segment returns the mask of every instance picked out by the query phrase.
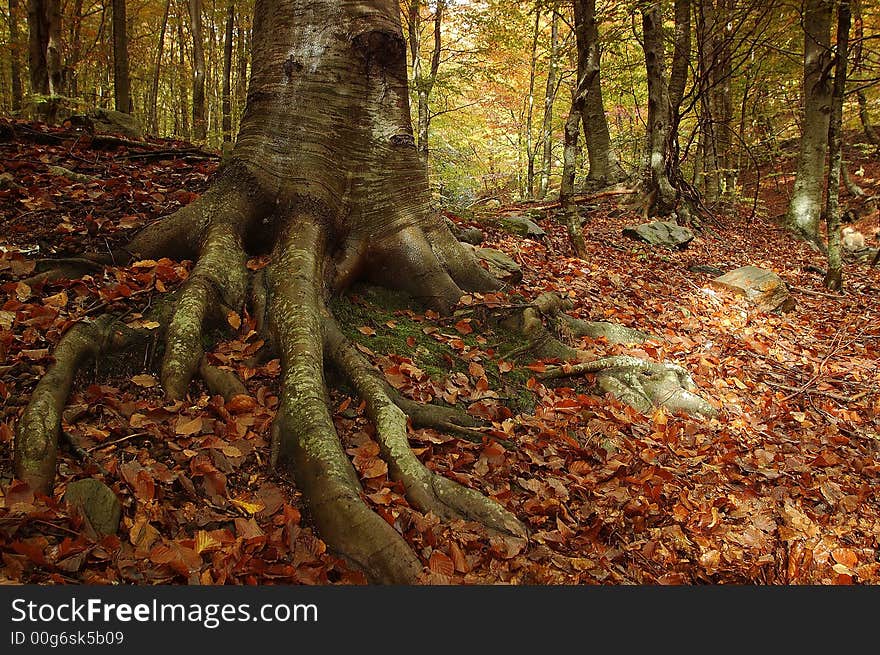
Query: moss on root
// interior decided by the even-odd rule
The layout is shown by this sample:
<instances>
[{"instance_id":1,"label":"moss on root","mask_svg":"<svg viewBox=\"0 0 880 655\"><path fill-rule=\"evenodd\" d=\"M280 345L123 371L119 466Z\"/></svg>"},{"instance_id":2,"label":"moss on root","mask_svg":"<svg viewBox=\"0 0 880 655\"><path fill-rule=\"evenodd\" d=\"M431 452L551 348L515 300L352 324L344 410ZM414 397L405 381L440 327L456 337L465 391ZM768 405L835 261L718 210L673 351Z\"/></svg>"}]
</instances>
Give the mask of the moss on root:
<instances>
[{"instance_id":1,"label":"moss on root","mask_svg":"<svg viewBox=\"0 0 880 655\"><path fill-rule=\"evenodd\" d=\"M391 354L406 355L436 383L441 384L449 374L458 372L468 374L468 364L453 348L423 331L433 323L413 320L407 312L420 311L417 304L406 294L379 287L358 285L344 296L334 296L330 302L330 308L347 338L368 348L375 353L385 355ZM491 387L503 398L503 402L515 413L534 411L535 395L525 387L532 373L518 367L503 374L499 371L497 359L484 358L481 362ZM467 346L484 350L490 347L497 353L515 350L521 343L521 338L513 332L498 326L480 325L479 329L468 335L457 335ZM376 331L374 335L366 335L357 328L368 327ZM445 333L454 332L450 327ZM395 327L388 327L390 321Z\"/></svg>"}]
</instances>

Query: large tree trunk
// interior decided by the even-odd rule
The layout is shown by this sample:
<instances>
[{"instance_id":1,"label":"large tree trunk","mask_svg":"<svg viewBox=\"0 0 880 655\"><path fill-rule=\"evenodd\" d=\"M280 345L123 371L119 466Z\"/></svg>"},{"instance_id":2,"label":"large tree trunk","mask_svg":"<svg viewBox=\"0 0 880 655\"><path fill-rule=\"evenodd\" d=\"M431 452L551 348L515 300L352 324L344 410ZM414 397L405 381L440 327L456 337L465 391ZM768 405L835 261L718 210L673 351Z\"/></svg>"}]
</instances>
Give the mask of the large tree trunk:
<instances>
[{"instance_id":1,"label":"large tree trunk","mask_svg":"<svg viewBox=\"0 0 880 655\"><path fill-rule=\"evenodd\" d=\"M330 362L342 371L365 401L384 458L414 507L442 518L480 521L493 531L525 536L525 526L496 502L429 471L408 448L405 411L412 411L340 332L328 308L327 298L359 278L403 290L441 312L450 312L465 290L489 290L499 286L429 210L427 176L416 151L409 111L404 43L396 0L257 0L254 12L252 64L247 107L230 160L201 199L139 233L126 248L137 257L195 258L197 263L177 296L173 317L167 321L161 378L168 397L182 398L202 359L202 325L213 317L242 306L250 289L254 297L252 312L282 362L280 401L272 432L272 462L292 476L307 500L315 525L331 548L363 569L374 582L414 582L424 567L397 531L365 505L358 478L339 441L327 405L323 367ZM36 390L19 424L15 445L15 475L42 491L51 487L60 414L72 374L90 352L89 343L113 341L112 327L86 324L59 345L55 366ZM246 263L249 253L270 251L270 264L251 280Z\"/></svg>"},{"instance_id":2,"label":"large tree trunk","mask_svg":"<svg viewBox=\"0 0 880 655\"><path fill-rule=\"evenodd\" d=\"M126 15L126 0L113 0L112 5L113 62L114 90L115 111L127 113L131 111L127 26Z\"/></svg>"},{"instance_id":3,"label":"large tree trunk","mask_svg":"<svg viewBox=\"0 0 880 655\"><path fill-rule=\"evenodd\" d=\"M835 73L832 97L832 106L828 132L829 148L829 168L825 214L827 229L828 269L824 282L829 289L840 291L843 287L842 259L840 226L841 222L839 203L840 182L842 166L842 117L846 83L851 15L850 0L841 0L838 9L837 37L835 63Z\"/></svg>"},{"instance_id":4,"label":"large tree trunk","mask_svg":"<svg viewBox=\"0 0 880 655\"><path fill-rule=\"evenodd\" d=\"M661 6L659 0L642 3L643 46L647 75L648 97L647 140L648 160L646 174L647 195L653 195L653 204L656 212L662 216L670 213L674 210L676 202L676 190L672 185L667 174L667 161L670 155L668 147L671 132L673 128L670 95L665 70L665 50L663 40Z\"/></svg>"},{"instance_id":5,"label":"large tree trunk","mask_svg":"<svg viewBox=\"0 0 880 655\"><path fill-rule=\"evenodd\" d=\"M207 137L207 124L205 90L206 70L202 24L202 0L188 0L188 7L190 19L190 28L193 42L192 57L192 84L193 88L192 99L192 136L195 141L204 142Z\"/></svg>"},{"instance_id":6,"label":"large tree trunk","mask_svg":"<svg viewBox=\"0 0 880 655\"><path fill-rule=\"evenodd\" d=\"M587 182L595 186L603 186L620 181L625 177L616 153L612 145L604 107L601 85L599 32L596 17L595 0L574 0L575 33L577 49L577 60L578 78L590 78L590 85L584 97L581 112L589 163ZM594 74L587 72L595 68Z\"/></svg>"},{"instance_id":7,"label":"large tree trunk","mask_svg":"<svg viewBox=\"0 0 880 655\"><path fill-rule=\"evenodd\" d=\"M801 141L797 164L797 175L785 222L789 228L813 243L819 244L819 221L821 213L832 88L830 72L831 68L830 29L833 3L829 0L806 0L803 18L804 36L803 116Z\"/></svg>"},{"instance_id":8,"label":"large tree trunk","mask_svg":"<svg viewBox=\"0 0 880 655\"><path fill-rule=\"evenodd\" d=\"M28 0L28 7L30 87L32 93L45 96L59 94L61 87L61 11L60 0Z\"/></svg>"}]
</instances>

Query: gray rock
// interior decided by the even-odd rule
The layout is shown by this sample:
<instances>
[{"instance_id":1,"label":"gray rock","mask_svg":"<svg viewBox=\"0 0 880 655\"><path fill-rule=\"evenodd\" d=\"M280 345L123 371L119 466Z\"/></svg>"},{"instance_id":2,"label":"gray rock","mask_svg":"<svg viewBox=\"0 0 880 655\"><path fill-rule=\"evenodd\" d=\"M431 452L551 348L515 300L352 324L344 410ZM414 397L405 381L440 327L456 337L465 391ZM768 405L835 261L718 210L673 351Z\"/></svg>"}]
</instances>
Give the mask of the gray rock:
<instances>
[{"instance_id":1,"label":"gray rock","mask_svg":"<svg viewBox=\"0 0 880 655\"><path fill-rule=\"evenodd\" d=\"M744 266L712 279L710 282L713 286L745 296L761 310L767 312L786 312L794 309L795 301L791 296L788 288L784 281L771 271L753 266Z\"/></svg>"},{"instance_id":2,"label":"gray rock","mask_svg":"<svg viewBox=\"0 0 880 655\"><path fill-rule=\"evenodd\" d=\"M478 245L484 241L484 235L482 231L476 228L465 228L460 231L457 238L461 241L474 245Z\"/></svg>"},{"instance_id":3,"label":"gray rock","mask_svg":"<svg viewBox=\"0 0 880 655\"><path fill-rule=\"evenodd\" d=\"M100 108L94 108L87 113L95 132L101 134L114 134L121 135L127 138L138 140L143 138L143 129L139 121L134 115Z\"/></svg>"},{"instance_id":4,"label":"gray rock","mask_svg":"<svg viewBox=\"0 0 880 655\"><path fill-rule=\"evenodd\" d=\"M498 217L498 221L501 228L507 231L521 236L541 238L546 234L544 230L530 219L522 215L516 214L511 215L503 215Z\"/></svg>"},{"instance_id":5,"label":"gray rock","mask_svg":"<svg viewBox=\"0 0 880 655\"><path fill-rule=\"evenodd\" d=\"M113 491L104 483L94 478L85 478L68 484L64 500L79 512L99 537L114 534L118 531L121 517L121 504Z\"/></svg>"},{"instance_id":6,"label":"gray rock","mask_svg":"<svg viewBox=\"0 0 880 655\"><path fill-rule=\"evenodd\" d=\"M515 284L522 280L523 274L520 265L507 255L501 251L490 248L477 248L468 245L479 259L484 261L488 264L489 272L494 276L499 279Z\"/></svg>"},{"instance_id":7,"label":"gray rock","mask_svg":"<svg viewBox=\"0 0 880 655\"><path fill-rule=\"evenodd\" d=\"M694 234L687 228L671 222L661 221L656 221L635 226L626 226L622 232L624 236L645 242L654 246L683 249L693 240Z\"/></svg>"}]
</instances>

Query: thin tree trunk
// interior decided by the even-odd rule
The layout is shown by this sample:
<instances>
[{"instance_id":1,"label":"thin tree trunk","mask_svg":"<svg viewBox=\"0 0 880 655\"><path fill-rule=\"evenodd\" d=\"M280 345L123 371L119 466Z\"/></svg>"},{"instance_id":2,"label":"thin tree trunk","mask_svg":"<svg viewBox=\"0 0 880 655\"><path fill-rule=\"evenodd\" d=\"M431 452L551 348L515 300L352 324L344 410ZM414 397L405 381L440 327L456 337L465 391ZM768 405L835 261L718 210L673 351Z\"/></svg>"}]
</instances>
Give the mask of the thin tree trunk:
<instances>
[{"instance_id":1,"label":"thin tree trunk","mask_svg":"<svg viewBox=\"0 0 880 655\"><path fill-rule=\"evenodd\" d=\"M526 185L526 197L530 199L534 197L535 168L536 150L534 146L533 128L534 104L537 58L537 47L540 30L541 8L535 7L536 15L531 48L529 83L528 93L526 101L525 143L527 164Z\"/></svg>"},{"instance_id":2,"label":"thin tree trunk","mask_svg":"<svg viewBox=\"0 0 880 655\"><path fill-rule=\"evenodd\" d=\"M852 14L854 21L853 70L853 76L858 76L865 72L864 61L864 24L862 13L861 0L855 0L852 4ZM867 98L863 90L859 89L856 94L859 110L859 116L865 135L869 142L880 147L880 136L871 121L868 109Z\"/></svg>"},{"instance_id":3,"label":"thin tree trunk","mask_svg":"<svg viewBox=\"0 0 880 655\"><path fill-rule=\"evenodd\" d=\"M23 104L23 92L20 61L20 54L19 50L21 46L19 30L18 16L19 8L19 0L9 0L8 5L9 16L8 19L8 25L11 49L11 108L14 115L21 111Z\"/></svg>"},{"instance_id":4,"label":"thin tree trunk","mask_svg":"<svg viewBox=\"0 0 880 655\"><path fill-rule=\"evenodd\" d=\"M222 120L223 142L230 142L232 138L231 84L232 64L235 12L234 0L229 0L227 6L227 15L224 46L223 75L222 100Z\"/></svg>"},{"instance_id":5,"label":"thin tree trunk","mask_svg":"<svg viewBox=\"0 0 880 655\"><path fill-rule=\"evenodd\" d=\"M131 112L130 82L129 75L127 27L126 14L126 0L112 0L112 18L113 52L114 99L116 111L127 113Z\"/></svg>"},{"instance_id":6,"label":"thin tree trunk","mask_svg":"<svg viewBox=\"0 0 880 655\"><path fill-rule=\"evenodd\" d=\"M155 134L159 134L158 117L158 97L161 66L168 20L170 10L171 0L166 0L157 47L157 51L153 74L152 85L148 110L149 110L149 123L151 131Z\"/></svg>"},{"instance_id":7,"label":"thin tree trunk","mask_svg":"<svg viewBox=\"0 0 880 655\"><path fill-rule=\"evenodd\" d=\"M185 44L183 25L183 17L178 13L178 24L177 22L179 57L179 62L178 73L180 76L179 88L180 90L179 94L180 102L179 106L180 112L180 133L182 137L186 139L190 138L188 92L187 88L188 84L184 84L186 67Z\"/></svg>"},{"instance_id":8,"label":"thin tree trunk","mask_svg":"<svg viewBox=\"0 0 880 655\"><path fill-rule=\"evenodd\" d=\"M64 82L66 89L66 94L70 97L75 97L79 94L78 85L78 68L81 56L81 37L83 0L75 0L69 22L68 36L69 44L69 56L65 67Z\"/></svg>"},{"instance_id":9,"label":"thin tree trunk","mask_svg":"<svg viewBox=\"0 0 880 655\"><path fill-rule=\"evenodd\" d=\"M574 199L575 177L577 166L577 145L585 95L589 93L587 85L572 89L572 102L564 125L563 168L560 188L559 201L564 221L574 253L578 258L585 258L587 254L580 218Z\"/></svg>"},{"instance_id":10,"label":"thin tree trunk","mask_svg":"<svg viewBox=\"0 0 880 655\"><path fill-rule=\"evenodd\" d=\"M821 213L825 165L828 141L829 116L831 111L830 46L830 30L832 11L832 0L806 0L803 19L804 27L804 61L802 134L797 166L797 175L785 222L789 228L817 245L821 244L819 237L819 221Z\"/></svg>"},{"instance_id":11,"label":"thin tree trunk","mask_svg":"<svg viewBox=\"0 0 880 655\"><path fill-rule=\"evenodd\" d=\"M840 181L842 162L842 146L841 131L849 49L849 33L851 21L850 0L841 0L838 9L838 16L835 72L828 137L829 147L829 170L825 214L827 229L827 249L828 269L824 282L827 288L838 291L843 289L843 281L840 224L841 220L839 205Z\"/></svg>"},{"instance_id":12,"label":"thin tree trunk","mask_svg":"<svg viewBox=\"0 0 880 655\"><path fill-rule=\"evenodd\" d=\"M192 74L193 93L192 98L192 139L198 142L205 142L207 137L207 124L205 90L206 72L202 24L202 0L188 0L188 5L190 21L190 29L193 43L192 58L193 63Z\"/></svg>"},{"instance_id":13,"label":"thin tree trunk","mask_svg":"<svg viewBox=\"0 0 880 655\"><path fill-rule=\"evenodd\" d=\"M582 107L582 119L584 131L584 139L587 150L589 162L588 183L597 186L602 186L622 180L625 176L612 144L604 107L601 84L599 32L596 17L595 0L574 0L575 32L577 52L577 66L579 78L588 77L590 85L584 99ZM595 74L591 73L587 76L587 70L595 67Z\"/></svg>"},{"instance_id":14,"label":"thin tree trunk","mask_svg":"<svg viewBox=\"0 0 880 655\"><path fill-rule=\"evenodd\" d=\"M541 173L539 184L538 197L543 199L547 193L552 169L552 149L553 145L552 130L553 108L557 90L558 42L558 31L559 16L555 9L552 14L551 27L551 43L549 56L547 81L545 89L544 114L542 131L543 151Z\"/></svg>"}]
</instances>

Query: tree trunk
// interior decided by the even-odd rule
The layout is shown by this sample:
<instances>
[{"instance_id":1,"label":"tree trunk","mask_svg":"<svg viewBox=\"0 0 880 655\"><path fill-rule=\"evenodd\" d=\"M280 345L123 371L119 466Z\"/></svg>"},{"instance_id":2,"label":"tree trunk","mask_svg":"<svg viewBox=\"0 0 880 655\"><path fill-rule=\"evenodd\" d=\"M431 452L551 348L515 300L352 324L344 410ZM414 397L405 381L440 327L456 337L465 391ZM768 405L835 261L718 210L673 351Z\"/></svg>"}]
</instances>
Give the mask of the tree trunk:
<instances>
[{"instance_id":1,"label":"tree trunk","mask_svg":"<svg viewBox=\"0 0 880 655\"><path fill-rule=\"evenodd\" d=\"M179 60L178 73L180 77L178 86L180 90L179 97L180 134L183 138L190 139L188 96L187 86L184 82L186 66L185 43L182 15L178 14L177 27L179 55Z\"/></svg>"},{"instance_id":2,"label":"tree trunk","mask_svg":"<svg viewBox=\"0 0 880 655\"><path fill-rule=\"evenodd\" d=\"M585 95L582 110L585 143L587 148L589 163L588 183L599 187L614 183L624 179L625 175L612 144L604 107L601 85L599 32L595 8L595 0L574 0L575 33L576 41L578 78L590 78L590 87ZM587 74L587 70L595 68L595 74Z\"/></svg>"},{"instance_id":3,"label":"tree trunk","mask_svg":"<svg viewBox=\"0 0 880 655\"><path fill-rule=\"evenodd\" d=\"M165 38L169 14L170 10L171 0L166 0L157 47L156 61L154 67L152 85L148 109L149 113L149 123L151 132L158 135L159 131L158 120L158 98L161 64L163 55Z\"/></svg>"},{"instance_id":4,"label":"tree trunk","mask_svg":"<svg viewBox=\"0 0 880 655\"><path fill-rule=\"evenodd\" d=\"M861 0L855 0L852 4L852 13L854 21L853 72L854 77L865 72L864 59L864 23L862 15ZM880 146L880 136L871 121L868 109L867 97L863 90L859 89L856 93L859 109L859 116L865 136L872 144Z\"/></svg>"},{"instance_id":5,"label":"tree trunk","mask_svg":"<svg viewBox=\"0 0 880 655\"><path fill-rule=\"evenodd\" d=\"M817 245L821 243L819 236L819 221L821 213L832 89L830 73L831 66L830 29L833 3L829 0L806 0L803 18L804 36L803 116L801 141L797 164L797 175L786 218L786 224L792 230Z\"/></svg>"},{"instance_id":6,"label":"tree trunk","mask_svg":"<svg viewBox=\"0 0 880 655\"><path fill-rule=\"evenodd\" d=\"M525 142L527 166L526 181L526 197L530 199L534 197L535 168L536 150L534 146L533 126L534 116L534 103L537 61L537 47L540 30L541 9L539 5L535 9L536 15L531 48L530 63L529 86L526 101Z\"/></svg>"},{"instance_id":7,"label":"tree trunk","mask_svg":"<svg viewBox=\"0 0 880 655\"><path fill-rule=\"evenodd\" d=\"M558 86L557 79L558 53L558 31L559 16L555 9L552 14L551 27L551 44L548 65L548 75L545 89L544 112L542 131L543 153L542 159L541 174L539 181L538 197L543 199L548 189L552 165L552 149L553 143L552 130L553 107Z\"/></svg>"},{"instance_id":8,"label":"tree trunk","mask_svg":"<svg viewBox=\"0 0 880 655\"><path fill-rule=\"evenodd\" d=\"M229 0L227 7L227 16L225 32L223 70L222 105L222 122L223 142L231 142L232 134L231 95L231 83L234 27L235 15L235 8L233 0Z\"/></svg>"},{"instance_id":9,"label":"tree trunk","mask_svg":"<svg viewBox=\"0 0 880 655\"><path fill-rule=\"evenodd\" d=\"M414 403L403 402L339 330L325 300L359 279L401 289L441 312L449 314L465 290L492 290L500 286L452 235L443 221L430 214L427 175L416 150L409 110L405 50L396 0L314 0L306 5L296 0L256 0L248 103L230 159L203 197L136 235L126 249L136 257L195 258L196 264L177 296L172 318L164 323L165 346L161 380L169 398L182 398L202 359L202 324L240 309L252 291L252 312L281 361L279 404L272 430L272 464L294 477L323 540L342 557L364 570L373 582L413 583L425 566L393 527L368 508L356 473L338 439L327 403L324 368L329 363L341 370L364 400L391 477L399 483L413 507L444 519L480 521L493 532L526 537L526 528L498 503L427 469L408 446L406 413ZM56 364L38 386L18 425L14 466L16 477L43 491L51 487L61 410L74 372L109 325L85 323L58 346ZM252 278L246 263L250 254L270 251L269 265Z\"/></svg>"},{"instance_id":10,"label":"tree trunk","mask_svg":"<svg viewBox=\"0 0 880 655\"><path fill-rule=\"evenodd\" d=\"M9 36L11 48L11 64L10 68L11 76L11 108L13 113L16 114L21 111L23 103L23 93L19 49L21 47L18 20L19 4L19 0L9 0L8 5L8 10L9 14L8 21Z\"/></svg>"},{"instance_id":11,"label":"tree trunk","mask_svg":"<svg viewBox=\"0 0 880 655\"><path fill-rule=\"evenodd\" d=\"M648 161L646 175L646 195L653 198L654 210L663 217L674 210L676 203L676 190L672 185L667 174L667 160L671 156L668 148L672 126L672 114L669 89L666 79L665 68L665 50L663 41L661 8L659 0L655 0L639 5L642 16L644 54L647 74L648 100L647 139Z\"/></svg>"},{"instance_id":12,"label":"tree trunk","mask_svg":"<svg viewBox=\"0 0 880 655\"><path fill-rule=\"evenodd\" d=\"M204 51L202 23L202 0L188 0L188 6L190 21L190 27L193 44L192 57L193 64L192 71L192 136L195 141L200 142L206 141L207 135L207 125L205 91L206 69Z\"/></svg>"},{"instance_id":13,"label":"tree trunk","mask_svg":"<svg viewBox=\"0 0 880 655\"><path fill-rule=\"evenodd\" d=\"M841 291L843 287L839 197L842 162L842 118L845 93L849 47L849 33L851 21L850 0L841 0L838 9L838 17L835 62L835 73L832 95L828 137L829 147L829 169L825 213L827 229L827 248L828 270L824 280L826 287L832 290Z\"/></svg>"},{"instance_id":14,"label":"tree trunk","mask_svg":"<svg viewBox=\"0 0 880 655\"><path fill-rule=\"evenodd\" d=\"M589 77L581 79L579 86L572 89L572 102L564 126L563 168L560 186L559 201L563 217L569 236L573 251L577 257L583 258L587 257L587 252L580 219L574 199L575 175L577 167L577 145L583 108L586 96L590 92Z\"/></svg>"},{"instance_id":15,"label":"tree trunk","mask_svg":"<svg viewBox=\"0 0 880 655\"><path fill-rule=\"evenodd\" d=\"M129 75L128 48L126 10L126 0L112 0L112 15L114 95L115 107L116 111L127 113L131 112L130 82Z\"/></svg>"}]
</instances>

